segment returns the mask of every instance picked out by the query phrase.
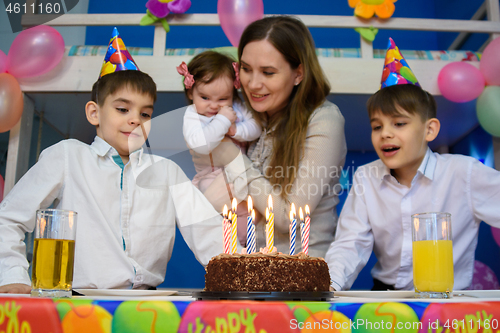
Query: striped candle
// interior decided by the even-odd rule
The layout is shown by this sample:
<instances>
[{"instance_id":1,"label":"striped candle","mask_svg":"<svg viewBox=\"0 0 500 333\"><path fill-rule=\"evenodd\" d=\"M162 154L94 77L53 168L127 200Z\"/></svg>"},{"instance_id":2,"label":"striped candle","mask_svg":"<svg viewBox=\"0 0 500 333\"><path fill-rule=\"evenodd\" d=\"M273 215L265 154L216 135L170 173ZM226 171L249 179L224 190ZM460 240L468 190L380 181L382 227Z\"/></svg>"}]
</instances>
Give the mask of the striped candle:
<instances>
[{"instance_id":1,"label":"striped candle","mask_svg":"<svg viewBox=\"0 0 500 333\"><path fill-rule=\"evenodd\" d=\"M302 252L304 252L305 231L305 229L304 216L303 211L301 206L299 209L299 212L300 225L301 239L301 244Z\"/></svg>"},{"instance_id":2,"label":"striped candle","mask_svg":"<svg viewBox=\"0 0 500 333\"><path fill-rule=\"evenodd\" d=\"M305 215L306 213L305 220L305 227L304 236L303 251L307 256L308 254L309 235L310 233L310 221L311 223L310 214L310 210L308 205L306 205L305 208Z\"/></svg>"},{"instance_id":3,"label":"striped candle","mask_svg":"<svg viewBox=\"0 0 500 333\"><path fill-rule=\"evenodd\" d=\"M232 222L231 225L231 254L237 253L237 203L236 198L233 198L232 205L231 217L230 218Z\"/></svg>"},{"instance_id":4,"label":"striped candle","mask_svg":"<svg viewBox=\"0 0 500 333\"><path fill-rule=\"evenodd\" d=\"M227 205L224 205L223 212L223 249L225 254L230 254L230 237L231 239L230 232L230 224L228 218L228 210Z\"/></svg>"},{"instance_id":5,"label":"striped candle","mask_svg":"<svg viewBox=\"0 0 500 333\"><path fill-rule=\"evenodd\" d=\"M247 235L247 253L253 253L257 252L256 249L256 242L255 225L253 224L253 220L255 220L255 211L253 208L248 218L250 224L249 231L250 236Z\"/></svg>"},{"instance_id":6,"label":"striped candle","mask_svg":"<svg viewBox=\"0 0 500 333\"><path fill-rule=\"evenodd\" d=\"M268 214L269 214L267 228L267 245L269 252L273 252L274 248L274 223L273 204L271 195L269 195L268 200L268 209L269 207Z\"/></svg>"},{"instance_id":7,"label":"striped candle","mask_svg":"<svg viewBox=\"0 0 500 333\"><path fill-rule=\"evenodd\" d=\"M256 252L256 243L255 226L253 223L253 221L255 217L255 213L253 209L253 205L252 198L248 195L247 205L249 216L248 214L247 221L247 243L246 245L248 254Z\"/></svg>"},{"instance_id":8,"label":"striped candle","mask_svg":"<svg viewBox=\"0 0 500 333\"><path fill-rule=\"evenodd\" d=\"M266 247L269 248L269 209L270 208L266 207L265 214L266 222L265 227L266 243Z\"/></svg>"},{"instance_id":9,"label":"striped candle","mask_svg":"<svg viewBox=\"0 0 500 333\"><path fill-rule=\"evenodd\" d=\"M290 217L290 222L291 220L290 227L290 255L294 255L295 253L296 230L296 211L294 203L291 204Z\"/></svg>"}]
</instances>

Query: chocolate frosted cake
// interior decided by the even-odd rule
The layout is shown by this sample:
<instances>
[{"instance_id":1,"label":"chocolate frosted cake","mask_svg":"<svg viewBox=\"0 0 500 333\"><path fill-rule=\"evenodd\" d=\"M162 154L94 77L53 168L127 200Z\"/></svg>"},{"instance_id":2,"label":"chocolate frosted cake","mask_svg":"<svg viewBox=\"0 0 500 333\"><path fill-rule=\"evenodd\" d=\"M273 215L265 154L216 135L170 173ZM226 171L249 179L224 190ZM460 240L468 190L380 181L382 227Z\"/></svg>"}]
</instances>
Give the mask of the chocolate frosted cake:
<instances>
[{"instance_id":1,"label":"chocolate frosted cake","mask_svg":"<svg viewBox=\"0 0 500 333\"><path fill-rule=\"evenodd\" d=\"M323 258L310 257L302 253L294 256L274 253L268 254L256 253L254 254L221 254L211 259L206 268L205 283L205 291L218 291L222 292L229 291L303 292L322 291L329 291L330 279L328 267Z\"/></svg>"}]
</instances>

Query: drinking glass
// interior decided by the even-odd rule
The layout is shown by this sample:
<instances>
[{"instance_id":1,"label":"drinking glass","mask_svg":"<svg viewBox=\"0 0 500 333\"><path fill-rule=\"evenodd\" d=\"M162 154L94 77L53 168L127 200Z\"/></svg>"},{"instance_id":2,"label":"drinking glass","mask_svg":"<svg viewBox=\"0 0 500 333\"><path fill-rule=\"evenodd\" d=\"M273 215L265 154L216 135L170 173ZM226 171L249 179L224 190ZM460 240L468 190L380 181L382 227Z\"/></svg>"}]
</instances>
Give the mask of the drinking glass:
<instances>
[{"instance_id":1,"label":"drinking glass","mask_svg":"<svg viewBox=\"0 0 500 333\"><path fill-rule=\"evenodd\" d=\"M451 227L451 214L443 212L433 212L429 213L421 213L412 215L413 275L413 279L416 298L450 298L454 283L453 253Z\"/></svg>"},{"instance_id":2,"label":"drinking glass","mask_svg":"<svg viewBox=\"0 0 500 333\"><path fill-rule=\"evenodd\" d=\"M43 210L38 210L36 214L36 219L32 267L32 286L31 295L39 297L71 297L73 276L75 243L77 213L73 211L56 209L47 209Z\"/></svg>"}]
</instances>

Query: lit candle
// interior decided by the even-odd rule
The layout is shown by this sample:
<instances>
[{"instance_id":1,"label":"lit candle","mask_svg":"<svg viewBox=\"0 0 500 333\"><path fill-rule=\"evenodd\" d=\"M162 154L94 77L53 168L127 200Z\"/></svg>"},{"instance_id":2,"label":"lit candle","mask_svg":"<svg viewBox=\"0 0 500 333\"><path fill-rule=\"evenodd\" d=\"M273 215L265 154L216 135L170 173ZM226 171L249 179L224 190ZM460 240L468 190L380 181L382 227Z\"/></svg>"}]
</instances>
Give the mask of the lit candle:
<instances>
[{"instance_id":1,"label":"lit candle","mask_svg":"<svg viewBox=\"0 0 500 333\"><path fill-rule=\"evenodd\" d=\"M255 213L253 209L253 204L252 200L250 196L248 196L247 205L249 214L247 218L247 253L249 254L255 252L256 252L256 242L255 227L253 223L253 219L255 218Z\"/></svg>"},{"instance_id":2,"label":"lit candle","mask_svg":"<svg viewBox=\"0 0 500 333\"><path fill-rule=\"evenodd\" d=\"M301 206L299 209L300 228L301 236L301 244L302 252L304 252L305 236L305 231L304 216L303 211Z\"/></svg>"},{"instance_id":3,"label":"lit candle","mask_svg":"<svg viewBox=\"0 0 500 333\"><path fill-rule=\"evenodd\" d=\"M268 221L267 230L268 228L267 239L267 245L269 252L273 252L274 248L274 223L273 204L271 195L269 195L268 200L268 209L269 207L268 214L269 214Z\"/></svg>"},{"instance_id":4,"label":"lit candle","mask_svg":"<svg viewBox=\"0 0 500 333\"><path fill-rule=\"evenodd\" d=\"M294 203L291 204L290 217L290 222L291 220L290 227L290 255L294 255L295 253L296 230L296 211Z\"/></svg>"},{"instance_id":5,"label":"lit candle","mask_svg":"<svg viewBox=\"0 0 500 333\"><path fill-rule=\"evenodd\" d=\"M269 208L267 207L266 206L265 215L266 222L265 227L266 243L266 247L269 248L269 222Z\"/></svg>"},{"instance_id":6,"label":"lit candle","mask_svg":"<svg viewBox=\"0 0 500 333\"><path fill-rule=\"evenodd\" d=\"M228 218L228 210L227 205L224 205L223 212L223 245L224 253L226 254L230 254L230 237L231 239L230 232L230 224Z\"/></svg>"},{"instance_id":7,"label":"lit candle","mask_svg":"<svg viewBox=\"0 0 500 333\"><path fill-rule=\"evenodd\" d=\"M303 247L303 251L307 256L308 254L309 235L310 233L310 221L311 223L310 216L310 210L308 205L306 205L305 208L305 215L306 213L305 220L304 238Z\"/></svg>"},{"instance_id":8,"label":"lit candle","mask_svg":"<svg viewBox=\"0 0 500 333\"><path fill-rule=\"evenodd\" d=\"M232 223L231 230L231 254L237 253L237 203L236 198L233 198L232 205L232 212L231 219Z\"/></svg>"},{"instance_id":9,"label":"lit candle","mask_svg":"<svg viewBox=\"0 0 500 333\"><path fill-rule=\"evenodd\" d=\"M256 249L256 241L255 226L252 221L252 230L253 236L251 239L250 253L254 253L257 252ZM255 211L253 208L250 215L253 221L254 219L255 221Z\"/></svg>"}]
</instances>

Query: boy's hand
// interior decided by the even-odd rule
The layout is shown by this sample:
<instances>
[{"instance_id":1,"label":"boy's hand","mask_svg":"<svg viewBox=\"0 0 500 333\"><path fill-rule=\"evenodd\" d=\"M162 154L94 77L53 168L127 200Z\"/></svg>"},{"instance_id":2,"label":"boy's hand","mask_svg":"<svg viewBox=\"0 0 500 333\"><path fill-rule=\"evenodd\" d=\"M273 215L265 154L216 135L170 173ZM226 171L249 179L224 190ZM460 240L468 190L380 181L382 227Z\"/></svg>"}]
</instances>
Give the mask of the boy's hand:
<instances>
[{"instance_id":1,"label":"boy's hand","mask_svg":"<svg viewBox=\"0 0 500 333\"><path fill-rule=\"evenodd\" d=\"M31 290L31 286L25 284L15 283L16 284L11 284L0 286L0 293L4 293L21 294L30 294Z\"/></svg>"},{"instance_id":2,"label":"boy's hand","mask_svg":"<svg viewBox=\"0 0 500 333\"><path fill-rule=\"evenodd\" d=\"M236 121L237 117L236 113L231 106L223 106L218 113L226 117L233 125L235 121Z\"/></svg>"},{"instance_id":3,"label":"boy's hand","mask_svg":"<svg viewBox=\"0 0 500 333\"><path fill-rule=\"evenodd\" d=\"M230 127L227 133L227 135L229 135L231 137L235 135L237 130L236 128L236 124L233 123Z\"/></svg>"}]
</instances>

